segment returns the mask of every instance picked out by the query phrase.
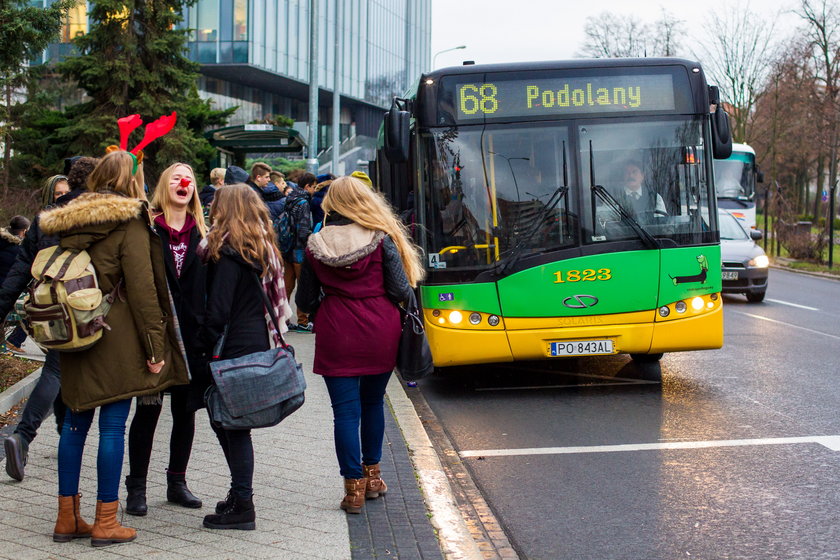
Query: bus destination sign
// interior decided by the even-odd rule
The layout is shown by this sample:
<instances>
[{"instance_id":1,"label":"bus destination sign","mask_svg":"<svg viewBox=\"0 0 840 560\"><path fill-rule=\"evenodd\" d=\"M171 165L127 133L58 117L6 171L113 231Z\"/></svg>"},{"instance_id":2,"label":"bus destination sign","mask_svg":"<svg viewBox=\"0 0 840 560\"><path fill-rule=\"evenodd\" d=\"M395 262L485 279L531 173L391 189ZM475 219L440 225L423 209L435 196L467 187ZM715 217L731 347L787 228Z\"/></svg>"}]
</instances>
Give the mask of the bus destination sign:
<instances>
[{"instance_id":1,"label":"bus destination sign","mask_svg":"<svg viewBox=\"0 0 840 560\"><path fill-rule=\"evenodd\" d=\"M523 80L504 80L481 82L456 83L458 105L457 110L458 119L462 121L496 118L543 116L565 116L577 114L658 111L674 111L676 106L672 74L639 74Z\"/></svg>"}]
</instances>

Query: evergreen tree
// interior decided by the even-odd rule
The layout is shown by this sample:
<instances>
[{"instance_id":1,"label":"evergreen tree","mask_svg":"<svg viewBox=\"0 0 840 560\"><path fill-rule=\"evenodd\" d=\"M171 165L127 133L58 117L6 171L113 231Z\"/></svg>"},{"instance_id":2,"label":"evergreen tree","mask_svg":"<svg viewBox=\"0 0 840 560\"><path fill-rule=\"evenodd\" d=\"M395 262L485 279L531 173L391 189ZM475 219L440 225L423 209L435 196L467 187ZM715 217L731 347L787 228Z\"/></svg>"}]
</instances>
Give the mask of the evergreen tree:
<instances>
[{"instance_id":1,"label":"evergreen tree","mask_svg":"<svg viewBox=\"0 0 840 560\"><path fill-rule=\"evenodd\" d=\"M146 124L165 114L178 113L178 124L168 135L145 148L145 168L148 184L152 185L159 172L174 161L184 161L196 167L196 174L204 174L206 161L212 158L214 150L203 136L205 127L223 125L235 110L213 111L209 101L200 100L196 87L199 66L186 58L187 30L177 27L182 20L183 1L179 0L94 0L89 3L90 30L88 34L73 40L80 54L59 64L58 69L66 78L75 81L87 93L89 100L66 110L68 124L55 132L57 143L67 145L68 154L101 155L107 145L118 143L117 119L135 113L140 114ZM144 126L134 132L129 142L129 149L141 140Z\"/></svg>"},{"instance_id":2,"label":"evergreen tree","mask_svg":"<svg viewBox=\"0 0 840 560\"><path fill-rule=\"evenodd\" d=\"M27 61L35 56L58 37L64 15L78 0L56 0L47 8L32 7L27 0L0 0L0 89L2 93L0 104L0 123L2 123L2 134L1 139L4 146L3 168L0 179L4 201L8 194L12 140L11 135L16 123L11 114L16 88L21 87L26 80L28 72Z\"/></svg>"}]
</instances>

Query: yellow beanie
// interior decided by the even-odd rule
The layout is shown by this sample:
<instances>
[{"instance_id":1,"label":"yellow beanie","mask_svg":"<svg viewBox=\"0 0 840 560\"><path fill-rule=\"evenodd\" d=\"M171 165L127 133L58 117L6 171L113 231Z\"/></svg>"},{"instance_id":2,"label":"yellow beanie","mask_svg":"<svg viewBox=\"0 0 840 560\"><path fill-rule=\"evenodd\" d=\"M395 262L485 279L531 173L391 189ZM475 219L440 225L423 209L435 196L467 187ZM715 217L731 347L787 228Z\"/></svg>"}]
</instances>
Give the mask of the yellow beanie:
<instances>
[{"instance_id":1,"label":"yellow beanie","mask_svg":"<svg viewBox=\"0 0 840 560\"><path fill-rule=\"evenodd\" d=\"M351 172L351 177L357 178L372 188L373 184L372 181L368 175L362 171L358 171Z\"/></svg>"}]
</instances>

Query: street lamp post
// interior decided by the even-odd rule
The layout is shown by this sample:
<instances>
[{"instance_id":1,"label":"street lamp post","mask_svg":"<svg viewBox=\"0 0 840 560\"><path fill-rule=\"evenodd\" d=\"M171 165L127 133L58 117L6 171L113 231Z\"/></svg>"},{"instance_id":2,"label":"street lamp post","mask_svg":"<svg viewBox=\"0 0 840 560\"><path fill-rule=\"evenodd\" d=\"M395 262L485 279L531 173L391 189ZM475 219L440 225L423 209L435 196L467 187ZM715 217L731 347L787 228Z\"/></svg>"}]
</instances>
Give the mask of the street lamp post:
<instances>
[{"instance_id":1,"label":"street lamp post","mask_svg":"<svg viewBox=\"0 0 840 560\"><path fill-rule=\"evenodd\" d=\"M452 51L457 50L466 49L466 45L460 45L462 46L458 46L442 50L438 52L433 56L433 60L432 69L434 70L436 67L436 58L441 54Z\"/></svg>"}]
</instances>

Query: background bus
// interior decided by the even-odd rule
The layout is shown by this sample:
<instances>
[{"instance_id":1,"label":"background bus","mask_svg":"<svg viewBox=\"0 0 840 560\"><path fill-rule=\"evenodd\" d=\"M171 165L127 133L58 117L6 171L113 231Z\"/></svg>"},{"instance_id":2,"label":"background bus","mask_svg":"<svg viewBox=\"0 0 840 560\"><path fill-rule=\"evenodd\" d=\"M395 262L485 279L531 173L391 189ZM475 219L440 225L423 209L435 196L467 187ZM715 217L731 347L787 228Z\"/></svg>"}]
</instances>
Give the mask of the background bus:
<instances>
[{"instance_id":1,"label":"background bus","mask_svg":"<svg viewBox=\"0 0 840 560\"><path fill-rule=\"evenodd\" d=\"M763 183L763 176L756 162L755 152L749 145L734 143L732 147L732 154L727 159L714 159L715 182L717 197L719 207L727 210L742 223L745 229L756 228L756 183Z\"/></svg>"},{"instance_id":2,"label":"background bus","mask_svg":"<svg viewBox=\"0 0 840 560\"><path fill-rule=\"evenodd\" d=\"M721 273L712 156L727 157L731 143L726 115L719 109L710 115L710 103L717 103L717 88L707 86L700 64L680 59L605 59L452 67L425 74L410 99L397 100L385 119L382 148L376 161L378 182L403 215L425 254L428 276L421 290L421 302L436 366L626 353L639 361L656 361L667 351L718 348L722 344ZM631 201L625 189L628 174L640 174L647 190L641 201Z\"/></svg>"}]
</instances>

